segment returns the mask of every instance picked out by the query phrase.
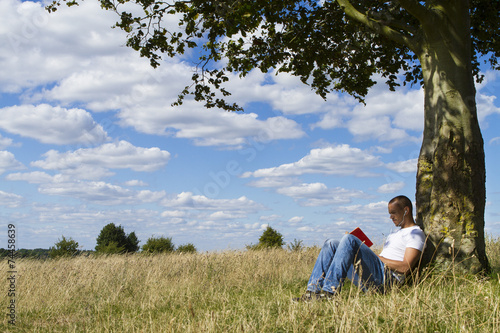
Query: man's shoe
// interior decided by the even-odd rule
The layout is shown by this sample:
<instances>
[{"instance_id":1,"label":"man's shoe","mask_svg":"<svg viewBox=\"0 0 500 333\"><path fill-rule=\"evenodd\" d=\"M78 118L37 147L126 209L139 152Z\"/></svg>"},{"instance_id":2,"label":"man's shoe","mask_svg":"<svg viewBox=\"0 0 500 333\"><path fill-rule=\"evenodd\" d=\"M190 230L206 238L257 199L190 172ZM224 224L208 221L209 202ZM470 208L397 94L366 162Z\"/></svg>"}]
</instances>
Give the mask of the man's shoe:
<instances>
[{"instance_id":1,"label":"man's shoe","mask_svg":"<svg viewBox=\"0 0 500 333\"><path fill-rule=\"evenodd\" d=\"M323 291L315 293L310 291L305 291L307 292L300 297L291 299L295 302L302 302L321 301L330 299L334 297L333 293Z\"/></svg>"}]
</instances>

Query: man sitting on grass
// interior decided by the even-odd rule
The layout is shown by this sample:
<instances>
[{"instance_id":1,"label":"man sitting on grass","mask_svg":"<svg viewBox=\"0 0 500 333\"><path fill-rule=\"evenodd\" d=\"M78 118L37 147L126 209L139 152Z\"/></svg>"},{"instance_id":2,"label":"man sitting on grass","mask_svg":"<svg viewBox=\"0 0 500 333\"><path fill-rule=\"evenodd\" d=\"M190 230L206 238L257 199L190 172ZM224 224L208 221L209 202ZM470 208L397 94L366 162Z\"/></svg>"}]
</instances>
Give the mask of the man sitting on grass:
<instances>
[{"instance_id":1,"label":"man sitting on grass","mask_svg":"<svg viewBox=\"0 0 500 333\"><path fill-rule=\"evenodd\" d=\"M425 242L425 236L422 230L415 223L412 212L412 202L405 196L397 196L389 201L388 208L391 219L396 227L402 228L388 235L381 253L377 255L356 236L347 233L339 242L331 239L326 240L320 252L309 280L306 293L294 301L307 301L328 299L339 293L345 279L349 278L356 285L363 289L372 288L381 291L395 284L403 284L407 274L411 273L419 261Z\"/></svg>"}]
</instances>

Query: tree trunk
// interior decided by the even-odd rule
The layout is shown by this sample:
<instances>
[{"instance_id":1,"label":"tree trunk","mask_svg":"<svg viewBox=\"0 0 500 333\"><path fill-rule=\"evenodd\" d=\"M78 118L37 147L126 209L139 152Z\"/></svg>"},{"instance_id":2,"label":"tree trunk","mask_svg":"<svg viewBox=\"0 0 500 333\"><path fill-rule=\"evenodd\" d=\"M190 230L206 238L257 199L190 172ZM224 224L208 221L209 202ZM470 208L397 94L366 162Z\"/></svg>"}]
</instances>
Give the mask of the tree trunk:
<instances>
[{"instance_id":1,"label":"tree trunk","mask_svg":"<svg viewBox=\"0 0 500 333\"><path fill-rule=\"evenodd\" d=\"M475 90L471 66L471 51L470 28L467 1L461 1L463 8L456 1L433 19L423 25L424 36L419 57L423 72L425 95L425 121L422 145L418 162L416 202L417 210L417 222L429 237L424 259L436 261L442 269L452 268L473 273L490 270L485 251L484 226L485 186L485 163L482 137L478 123L475 98Z\"/></svg>"}]
</instances>

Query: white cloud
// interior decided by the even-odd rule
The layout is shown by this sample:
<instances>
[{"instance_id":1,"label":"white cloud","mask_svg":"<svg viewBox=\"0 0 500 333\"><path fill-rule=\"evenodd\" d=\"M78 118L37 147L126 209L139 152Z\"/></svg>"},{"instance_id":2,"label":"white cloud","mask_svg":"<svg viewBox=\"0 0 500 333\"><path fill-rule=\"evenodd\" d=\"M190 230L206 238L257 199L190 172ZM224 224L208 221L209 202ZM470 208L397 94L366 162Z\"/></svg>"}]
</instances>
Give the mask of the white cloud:
<instances>
[{"instance_id":1,"label":"white cloud","mask_svg":"<svg viewBox=\"0 0 500 333\"><path fill-rule=\"evenodd\" d=\"M43 172L36 171L27 173L15 173L7 175L6 179L12 181L26 181L33 184L39 184L38 191L42 194L67 197L97 204L104 205L137 205L145 203L158 202L163 199L167 194L163 191L156 191L145 190L135 191L100 181L86 181L76 180L72 177L67 175L57 174L53 176Z\"/></svg>"},{"instance_id":2,"label":"white cloud","mask_svg":"<svg viewBox=\"0 0 500 333\"><path fill-rule=\"evenodd\" d=\"M391 183L385 184L381 186L377 189L377 192L382 193L394 193L399 191L404 188L405 184L404 182L393 182L395 183Z\"/></svg>"},{"instance_id":3,"label":"white cloud","mask_svg":"<svg viewBox=\"0 0 500 333\"><path fill-rule=\"evenodd\" d=\"M275 221L280 219L281 217L281 215L275 214L271 214L273 215L261 216L259 219L262 221Z\"/></svg>"},{"instance_id":4,"label":"white cloud","mask_svg":"<svg viewBox=\"0 0 500 333\"><path fill-rule=\"evenodd\" d=\"M242 214L238 214L230 213L223 211L218 211L209 215L208 218L211 220L232 220L246 217L246 215Z\"/></svg>"},{"instance_id":5,"label":"white cloud","mask_svg":"<svg viewBox=\"0 0 500 333\"><path fill-rule=\"evenodd\" d=\"M45 104L40 105L26 105L7 107L0 109L0 127L7 132L18 135L35 139L43 143L63 145L76 144L92 145L101 143L109 139L101 125L97 124L89 113L81 109L67 109L59 107L55 107Z\"/></svg>"},{"instance_id":6,"label":"white cloud","mask_svg":"<svg viewBox=\"0 0 500 333\"><path fill-rule=\"evenodd\" d=\"M44 3L27 1L3 0L0 4L0 10L2 17L0 24L0 41L3 46L0 51L0 55L4 75L0 77L0 90L10 92L19 92L26 87L32 87L51 83L67 76L77 68L88 66L96 57L111 56L133 51L120 46L125 45L126 33L118 29L110 29L117 20L115 13L101 9L98 2L82 1L77 9L61 6L55 14L49 14L44 8Z\"/></svg>"},{"instance_id":7,"label":"white cloud","mask_svg":"<svg viewBox=\"0 0 500 333\"><path fill-rule=\"evenodd\" d=\"M361 220L370 223L375 222L379 223L385 221L390 222L388 214L388 201L379 201L377 202L372 202L364 205L360 204L351 205L347 206L341 206L335 207L335 213L340 213L352 215L359 224ZM353 220L349 219L350 223Z\"/></svg>"},{"instance_id":8,"label":"white cloud","mask_svg":"<svg viewBox=\"0 0 500 333\"><path fill-rule=\"evenodd\" d=\"M16 194L4 192L5 191L0 191L0 205L12 208L15 208L20 206L23 200L22 196Z\"/></svg>"},{"instance_id":9,"label":"white cloud","mask_svg":"<svg viewBox=\"0 0 500 333\"><path fill-rule=\"evenodd\" d=\"M4 149L12 145L13 144L13 140L11 138L7 138L3 137L0 133L0 149Z\"/></svg>"},{"instance_id":10,"label":"white cloud","mask_svg":"<svg viewBox=\"0 0 500 333\"><path fill-rule=\"evenodd\" d=\"M500 76L497 71L489 71L485 73L484 72L485 78L482 83L476 86L477 90L476 98L478 118L482 128L489 127L486 119L489 115L496 114L500 114L500 108L495 105L496 98L495 94L497 94L499 90L499 83L498 83Z\"/></svg>"},{"instance_id":11,"label":"white cloud","mask_svg":"<svg viewBox=\"0 0 500 333\"><path fill-rule=\"evenodd\" d=\"M32 172L22 173L12 173L6 176L6 179L12 181L25 181L29 183L34 184L48 183L54 181L54 177L44 172L36 171Z\"/></svg>"},{"instance_id":12,"label":"white cloud","mask_svg":"<svg viewBox=\"0 0 500 333\"><path fill-rule=\"evenodd\" d=\"M131 186L144 187L149 185L145 182L140 180L128 180L130 181L126 181L125 184L127 186Z\"/></svg>"},{"instance_id":13,"label":"white cloud","mask_svg":"<svg viewBox=\"0 0 500 333\"><path fill-rule=\"evenodd\" d=\"M0 151L0 174L1 174L9 170L14 170L21 169L25 168L23 164L16 160L15 155L8 151Z\"/></svg>"},{"instance_id":14,"label":"white cloud","mask_svg":"<svg viewBox=\"0 0 500 333\"><path fill-rule=\"evenodd\" d=\"M259 229L261 228L261 224L260 224L256 222L257 223L249 224L244 224L244 228L247 229Z\"/></svg>"},{"instance_id":15,"label":"white cloud","mask_svg":"<svg viewBox=\"0 0 500 333\"><path fill-rule=\"evenodd\" d=\"M264 177L260 179L255 180L247 184L250 186L260 188L272 188L289 187L298 182L298 178L278 177L274 177L270 176L268 177ZM247 173L242 176L245 177L249 177L251 173Z\"/></svg>"},{"instance_id":16,"label":"white cloud","mask_svg":"<svg viewBox=\"0 0 500 333\"><path fill-rule=\"evenodd\" d=\"M58 170L62 172L80 175L83 178L88 178L90 174L97 172L98 177L107 174L106 169L129 169L141 172L151 172L163 168L168 162L170 158L170 153L156 147L148 148L136 147L126 141L120 141L113 143L108 143L95 148L82 148L72 152L60 153L52 149L43 155L46 159L32 162L32 166L48 170Z\"/></svg>"},{"instance_id":17,"label":"white cloud","mask_svg":"<svg viewBox=\"0 0 500 333\"><path fill-rule=\"evenodd\" d=\"M291 218L287 221L291 224L295 224L300 223L303 221L304 217L305 216L295 216Z\"/></svg>"},{"instance_id":18,"label":"white cloud","mask_svg":"<svg viewBox=\"0 0 500 333\"><path fill-rule=\"evenodd\" d=\"M330 129L340 127L346 127L356 140L365 140L394 141L409 140L417 143L419 139L408 134L408 130L420 133L423 129L424 108L423 107L424 97L422 89L409 89L401 88L394 92L389 91L383 80L379 78L377 84L371 88L365 99L366 105L356 103L352 100L343 103L328 111L319 122L312 126L313 128L318 127L324 129Z\"/></svg>"},{"instance_id":19,"label":"white cloud","mask_svg":"<svg viewBox=\"0 0 500 333\"><path fill-rule=\"evenodd\" d=\"M294 121L280 116L259 120L257 114L251 113L224 112L217 109L204 109L200 103L192 102L186 102L183 106L171 108L168 103L157 106L150 105L141 107L139 110L135 108L125 108L119 114L121 126L130 126L143 133L161 135L172 135L178 138L192 139L197 146L233 146L237 147L243 145L251 140L262 142L285 139L297 139L303 137L305 134L299 125Z\"/></svg>"},{"instance_id":20,"label":"white cloud","mask_svg":"<svg viewBox=\"0 0 500 333\"><path fill-rule=\"evenodd\" d=\"M312 149L309 154L296 162L265 169L260 169L253 172L247 172L242 175L244 177L270 177L297 176L305 174L345 175L364 176L370 176L374 174L368 169L382 165L379 158L357 148L353 148L345 144L322 148Z\"/></svg>"},{"instance_id":21,"label":"white cloud","mask_svg":"<svg viewBox=\"0 0 500 333\"><path fill-rule=\"evenodd\" d=\"M417 170L418 159L416 158L408 160L389 163L386 164L386 167L389 169L397 172L406 173L416 172Z\"/></svg>"},{"instance_id":22,"label":"white cloud","mask_svg":"<svg viewBox=\"0 0 500 333\"><path fill-rule=\"evenodd\" d=\"M63 78L58 84L49 90L45 90L41 93L33 97L34 100L42 98L55 101L60 101L64 103L73 103L76 101L81 101L89 108L94 111L106 111L111 110L125 106L131 103L136 99L141 102L146 96L142 96L139 92L148 77L152 77L151 71L154 70L145 63L137 63L133 56L123 57L107 57L99 58L92 62L92 67L83 69L76 71L67 77Z\"/></svg>"},{"instance_id":23,"label":"white cloud","mask_svg":"<svg viewBox=\"0 0 500 333\"><path fill-rule=\"evenodd\" d=\"M5 59L14 59L5 67L12 71L5 77L20 78L17 82L9 82L9 91L19 91L27 87L46 85L44 89L24 92L24 100L34 102L45 101L62 102L65 106L78 103L93 111L117 111L121 126L131 127L140 132L157 135L171 135L192 140L199 146L221 146L240 147L250 140L265 141L301 138L306 134L296 122L279 115L265 119L258 119L255 113L229 113L218 110L206 110L201 103L186 100L183 106L175 108L169 107L185 85L190 84L192 68L190 64L167 59L158 70L150 68L148 61L129 48L124 47L126 34L118 29L109 29L118 20L114 13L103 11L96 2L81 2L78 9L61 6L57 13L48 15L40 4L28 2L20 4L13 0L9 0L9 5L4 8L7 17L21 14L16 26L2 25L11 37L23 29L20 22L25 21L32 27L34 17L41 17L40 22L29 36L21 36L15 46L15 57L5 55ZM311 98L316 99L317 108L321 106L320 99L308 93L306 97L296 89L305 92L307 89L295 81L296 88L287 87L285 92L281 84L272 85L274 93L263 95L262 92L270 91L269 86L260 79L236 79L234 93L242 96L254 90L268 101L275 101L277 96L283 99L279 104L289 103L288 109L293 108L308 113L312 111ZM28 131L40 140L39 135L48 143L57 143L62 140L47 139L36 131ZM88 23L88 17L92 17L92 22Z\"/></svg>"},{"instance_id":24,"label":"white cloud","mask_svg":"<svg viewBox=\"0 0 500 333\"><path fill-rule=\"evenodd\" d=\"M349 190L338 187L329 189L324 183L312 183L308 184L301 184L297 186L286 187L278 189L277 193L292 197L302 206L324 206L350 203L352 199L362 197L364 193L361 191Z\"/></svg>"},{"instance_id":25,"label":"white cloud","mask_svg":"<svg viewBox=\"0 0 500 333\"><path fill-rule=\"evenodd\" d=\"M282 112L288 115L294 115L318 113L324 113L329 109L339 106L340 99L337 94L331 94L326 102L308 86L303 84L299 78L283 72L276 76L276 70L269 73L263 73L259 71L254 71L241 80L236 73L230 77L230 85L226 88L232 93L231 100L235 100L239 103L262 102L269 103L276 112Z\"/></svg>"},{"instance_id":26,"label":"white cloud","mask_svg":"<svg viewBox=\"0 0 500 333\"><path fill-rule=\"evenodd\" d=\"M164 217L183 217L187 215L186 211L176 210L172 211L165 211L161 213L161 216Z\"/></svg>"},{"instance_id":27,"label":"white cloud","mask_svg":"<svg viewBox=\"0 0 500 333\"><path fill-rule=\"evenodd\" d=\"M195 195L190 192L183 192L172 198L165 198L162 202L163 206L175 208L179 210L188 210L192 209L199 210L213 210L229 212L235 212L254 213L265 208L262 205L250 200L244 196L236 199L211 199L201 195Z\"/></svg>"},{"instance_id":28,"label":"white cloud","mask_svg":"<svg viewBox=\"0 0 500 333\"><path fill-rule=\"evenodd\" d=\"M75 181L73 182L57 182L40 184L39 193L50 195L64 196L78 199L96 204L105 205L136 205L144 203L158 202L166 196L165 191L155 192L147 190L139 191L128 190L116 185L109 184L104 182L94 182Z\"/></svg>"}]
</instances>

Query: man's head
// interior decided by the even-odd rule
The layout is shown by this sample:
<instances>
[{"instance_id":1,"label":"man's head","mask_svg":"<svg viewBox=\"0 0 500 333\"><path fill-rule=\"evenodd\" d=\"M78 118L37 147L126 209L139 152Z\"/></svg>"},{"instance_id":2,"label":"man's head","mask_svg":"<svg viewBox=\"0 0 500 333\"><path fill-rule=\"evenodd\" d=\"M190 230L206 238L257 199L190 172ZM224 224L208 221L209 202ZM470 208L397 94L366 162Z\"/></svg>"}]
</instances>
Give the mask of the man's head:
<instances>
[{"instance_id":1,"label":"man's head","mask_svg":"<svg viewBox=\"0 0 500 333\"><path fill-rule=\"evenodd\" d=\"M396 226L400 226L404 225L405 218L409 220L413 221L412 212L412 203L410 199L405 196L401 195L396 197L395 197L389 201L388 208L391 219Z\"/></svg>"}]
</instances>

